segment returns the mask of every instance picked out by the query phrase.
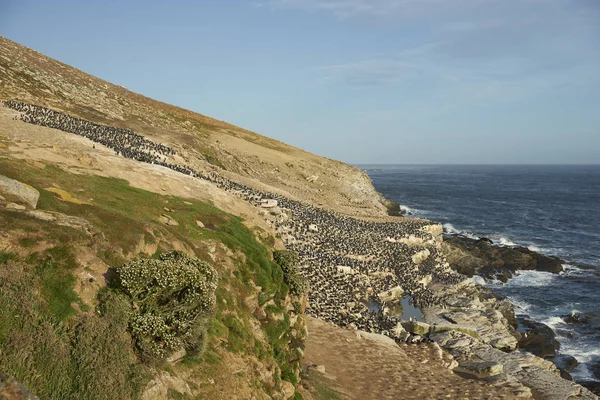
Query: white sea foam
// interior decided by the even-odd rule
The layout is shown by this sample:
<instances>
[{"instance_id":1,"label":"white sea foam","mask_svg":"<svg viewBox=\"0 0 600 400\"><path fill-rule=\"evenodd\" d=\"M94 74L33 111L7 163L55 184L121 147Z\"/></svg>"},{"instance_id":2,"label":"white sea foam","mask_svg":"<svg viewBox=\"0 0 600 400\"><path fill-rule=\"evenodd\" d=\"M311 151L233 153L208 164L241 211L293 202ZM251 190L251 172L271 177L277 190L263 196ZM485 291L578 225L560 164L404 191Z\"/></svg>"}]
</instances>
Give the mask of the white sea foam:
<instances>
[{"instance_id":1,"label":"white sea foam","mask_svg":"<svg viewBox=\"0 0 600 400\"><path fill-rule=\"evenodd\" d=\"M409 215L411 215L415 214L418 210L410 208L410 207L404 205L400 205L400 210L401 210L405 213Z\"/></svg>"},{"instance_id":2,"label":"white sea foam","mask_svg":"<svg viewBox=\"0 0 600 400\"><path fill-rule=\"evenodd\" d=\"M460 231L453 226L453 225L449 223L444 223L443 226L444 232L452 234L458 234L462 232Z\"/></svg>"},{"instance_id":3,"label":"white sea foam","mask_svg":"<svg viewBox=\"0 0 600 400\"><path fill-rule=\"evenodd\" d=\"M482 286L485 286L486 284L486 283L485 279L478 275L474 275L472 278L474 284Z\"/></svg>"},{"instance_id":4,"label":"white sea foam","mask_svg":"<svg viewBox=\"0 0 600 400\"><path fill-rule=\"evenodd\" d=\"M512 247L512 246L516 246L518 245L508 238L503 236L499 236L501 237L497 240L497 242L499 245Z\"/></svg>"},{"instance_id":5,"label":"white sea foam","mask_svg":"<svg viewBox=\"0 0 600 400\"><path fill-rule=\"evenodd\" d=\"M516 298L512 296L507 296L508 299L520 312L525 313L529 310L531 309L532 305L520 299Z\"/></svg>"},{"instance_id":6,"label":"white sea foam","mask_svg":"<svg viewBox=\"0 0 600 400\"><path fill-rule=\"evenodd\" d=\"M537 287L546 286L550 284L555 277L555 275L549 272L533 271L518 271L514 277L508 281L507 286L516 287Z\"/></svg>"},{"instance_id":7,"label":"white sea foam","mask_svg":"<svg viewBox=\"0 0 600 400\"><path fill-rule=\"evenodd\" d=\"M589 369L589 363L600 356L600 350L595 343L591 344L582 344L579 342L576 344L566 341L561 341L561 353L570 355L576 358L580 363L571 373L575 379L598 380Z\"/></svg>"},{"instance_id":8,"label":"white sea foam","mask_svg":"<svg viewBox=\"0 0 600 400\"><path fill-rule=\"evenodd\" d=\"M590 272L571 264L565 263L566 264L562 264L564 272L564 273L569 274L584 274Z\"/></svg>"},{"instance_id":9,"label":"white sea foam","mask_svg":"<svg viewBox=\"0 0 600 400\"><path fill-rule=\"evenodd\" d=\"M554 331L558 328L563 326L567 324L565 322L561 317L555 316L553 316L541 321L543 323L547 325Z\"/></svg>"},{"instance_id":10,"label":"white sea foam","mask_svg":"<svg viewBox=\"0 0 600 400\"><path fill-rule=\"evenodd\" d=\"M444 223L443 226L444 232L448 234L461 235L467 237L471 239L479 239L480 237L476 235L471 232L465 231L460 230L456 228L450 223Z\"/></svg>"},{"instance_id":11,"label":"white sea foam","mask_svg":"<svg viewBox=\"0 0 600 400\"><path fill-rule=\"evenodd\" d=\"M542 249L539 247L535 245L531 245L527 247L529 248L528 249L535 252L540 253L542 252Z\"/></svg>"}]
</instances>

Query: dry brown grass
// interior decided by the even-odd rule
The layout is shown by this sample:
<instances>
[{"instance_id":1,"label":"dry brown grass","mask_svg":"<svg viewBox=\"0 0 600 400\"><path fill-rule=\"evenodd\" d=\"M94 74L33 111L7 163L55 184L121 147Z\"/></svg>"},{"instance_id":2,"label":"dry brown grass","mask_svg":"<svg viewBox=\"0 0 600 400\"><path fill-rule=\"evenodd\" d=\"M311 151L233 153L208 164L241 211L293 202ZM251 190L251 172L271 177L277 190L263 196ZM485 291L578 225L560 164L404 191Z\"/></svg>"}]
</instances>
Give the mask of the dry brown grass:
<instances>
[{"instance_id":1,"label":"dry brown grass","mask_svg":"<svg viewBox=\"0 0 600 400\"><path fill-rule=\"evenodd\" d=\"M96 122L131 129L160 142L166 143L176 148L183 157L184 162L198 168L215 168L242 183L276 192L351 214L374 216L385 216L385 209L371 185L368 176L358 169L339 162L316 156L278 141L210 117L145 97L99 79L4 38L0 37L0 82L0 98L24 101L45 106ZM310 176L319 176L315 182L307 181Z\"/></svg>"}]
</instances>

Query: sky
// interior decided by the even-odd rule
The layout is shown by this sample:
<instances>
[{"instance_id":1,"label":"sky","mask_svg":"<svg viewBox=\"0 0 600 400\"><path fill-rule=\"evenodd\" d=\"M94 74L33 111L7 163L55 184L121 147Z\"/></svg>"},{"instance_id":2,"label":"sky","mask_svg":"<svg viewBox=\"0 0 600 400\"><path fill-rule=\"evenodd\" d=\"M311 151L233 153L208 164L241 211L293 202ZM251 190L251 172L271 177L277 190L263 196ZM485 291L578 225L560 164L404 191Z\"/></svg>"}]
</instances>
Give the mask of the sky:
<instances>
[{"instance_id":1,"label":"sky","mask_svg":"<svg viewBox=\"0 0 600 400\"><path fill-rule=\"evenodd\" d=\"M150 0L60 1L0 0L0 34L95 76L156 99L174 104L269 136L317 154L355 164L525 164L600 163L600 0L252 0L158 1Z\"/></svg>"}]
</instances>

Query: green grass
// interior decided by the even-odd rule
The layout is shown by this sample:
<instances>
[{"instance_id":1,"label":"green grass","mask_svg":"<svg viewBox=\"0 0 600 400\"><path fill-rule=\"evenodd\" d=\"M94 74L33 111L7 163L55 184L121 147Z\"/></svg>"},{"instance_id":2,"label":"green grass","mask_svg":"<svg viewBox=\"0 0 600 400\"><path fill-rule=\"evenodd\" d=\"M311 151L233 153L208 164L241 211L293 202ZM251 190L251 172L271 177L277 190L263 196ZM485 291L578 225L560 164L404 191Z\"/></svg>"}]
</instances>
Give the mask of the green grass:
<instances>
[{"instance_id":1,"label":"green grass","mask_svg":"<svg viewBox=\"0 0 600 400\"><path fill-rule=\"evenodd\" d=\"M122 399L135 397L141 386L141 372L132 360L131 339L126 330L126 319L115 304L105 308L111 311L100 315L92 313L61 321L55 320L53 306L34 294L43 290L44 280L32 266L20 261L12 261L3 265L0 271L0 350L0 363L2 370L24 384L35 394L41 398L56 399Z\"/></svg>"},{"instance_id":2,"label":"green grass","mask_svg":"<svg viewBox=\"0 0 600 400\"><path fill-rule=\"evenodd\" d=\"M16 254L14 253L10 253L2 251L0 251L0 264L4 264L11 260L17 259L16 258Z\"/></svg>"},{"instance_id":3,"label":"green grass","mask_svg":"<svg viewBox=\"0 0 600 400\"><path fill-rule=\"evenodd\" d=\"M184 400L188 398L189 398L186 394L178 392L178 391L172 389L168 389L167 396L168 399L179 400Z\"/></svg>"},{"instance_id":4,"label":"green grass","mask_svg":"<svg viewBox=\"0 0 600 400\"><path fill-rule=\"evenodd\" d=\"M42 298L47 302L47 312L50 316L59 320L63 320L75 311L71 304L77 302L79 298L73 290L75 278L70 272L60 267L57 263L45 262L38 265L35 271L40 281L40 290Z\"/></svg>"},{"instance_id":5,"label":"green grass","mask_svg":"<svg viewBox=\"0 0 600 400\"><path fill-rule=\"evenodd\" d=\"M73 174L51 165L39 169L18 161L0 158L0 174L22 181L36 188L41 193L37 209L60 212L84 218L92 224L94 231L102 232L106 240L95 240L78 230L38 220L21 213L0 210L0 224L6 231L17 230L26 232L53 243L53 247L42 254L33 254L27 260L32 267L31 273L40 297L32 300L38 313L33 320L59 330L56 339L60 343L79 316L73 308L73 303L81 303L73 291L74 278L73 273L78 266L70 251L76 246L94 246L97 255L110 266L118 266L127 260L123 256L131 253L141 240L158 246L157 254L172 249L172 241L178 241L194 251L197 257L210 262L210 257L198 243L209 240L222 243L234 252L241 250L245 256L245 261L234 259L235 267L233 271L215 266L219 273L219 286L216 293L217 307L215 317L208 323L208 340L210 344L203 354L187 357L181 366L200 365L204 375L218 368L223 363L219 352L225 350L244 356L255 356L266 362L273 359L279 364L285 379L293 382L293 366L289 335L289 318L280 304L289 292L281 267L270 258L274 238L247 228L240 217L222 212L211 204L159 194L131 187L125 180L95 176ZM251 281L262 288L259 294L260 306L273 299L275 305L268 308L269 313L284 313L285 319L279 322L263 322L262 328L268 343L261 343L253 336L249 313L244 304L246 297L255 292ZM44 189L54 185L91 204L75 204L62 201L57 195ZM167 214L179 222L179 226L165 226L156 219L164 212L164 207L171 209ZM35 370L29 366L15 376L26 384L30 383ZM12 313L20 313L6 304L0 303L1 317L11 318ZM15 256L0 252L0 263L6 263ZM34 387L42 387L40 394L55 392L40 383L33 383ZM7 335L6 324L0 324L0 340ZM202 221L206 228L198 228L196 220ZM101 333L105 323L96 321ZM117 378L109 374L103 378L109 381ZM27 337L24 330L25 340L37 341L35 337ZM114 371L123 370L123 360L118 358L121 366ZM44 377L49 383L57 381L50 377ZM267 237L258 241L254 235ZM18 331L27 328L12 326ZM24 349L22 356L29 359Z\"/></svg>"}]
</instances>

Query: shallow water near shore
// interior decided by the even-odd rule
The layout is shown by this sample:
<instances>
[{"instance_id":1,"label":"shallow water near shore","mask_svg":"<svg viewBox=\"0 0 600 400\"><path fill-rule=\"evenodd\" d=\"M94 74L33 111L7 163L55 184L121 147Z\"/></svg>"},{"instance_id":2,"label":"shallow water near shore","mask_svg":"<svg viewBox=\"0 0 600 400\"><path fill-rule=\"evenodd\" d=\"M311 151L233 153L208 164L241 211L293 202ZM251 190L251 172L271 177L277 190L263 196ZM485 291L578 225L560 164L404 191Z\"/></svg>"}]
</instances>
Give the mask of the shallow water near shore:
<instances>
[{"instance_id":1,"label":"shallow water near shore","mask_svg":"<svg viewBox=\"0 0 600 400\"><path fill-rule=\"evenodd\" d=\"M386 197L399 203L415 217L420 217L443 223L446 232L476 237L488 237L501 246L522 245L544 254L557 256L568 262L563 273L555 274L525 270L506 284L494 283L488 285L498 294L508 297L517 307L517 313L526 314L535 320L549 325L556 333L561 345L560 353L573 356L581 363L572 373L575 380L600 379L592 374L590 367L600 361L600 230L600 166L379 166L359 166L374 169L367 171L376 189Z\"/></svg>"},{"instance_id":2,"label":"shallow water near shore","mask_svg":"<svg viewBox=\"0 0 600 400\"><path fill-rule=\"evenodd\" d=\"M400 304L392 305L385 305L389 310L390 315L398 317L402 321L410 320L414 320L418 321L425 322L425 319L422 311L412 303L412 299L410 295L406 295L401 299ZM368 310L374 312L380 312L380 305L373 300L369 300L367 304Z\"/></svg>"}]
</instances>

